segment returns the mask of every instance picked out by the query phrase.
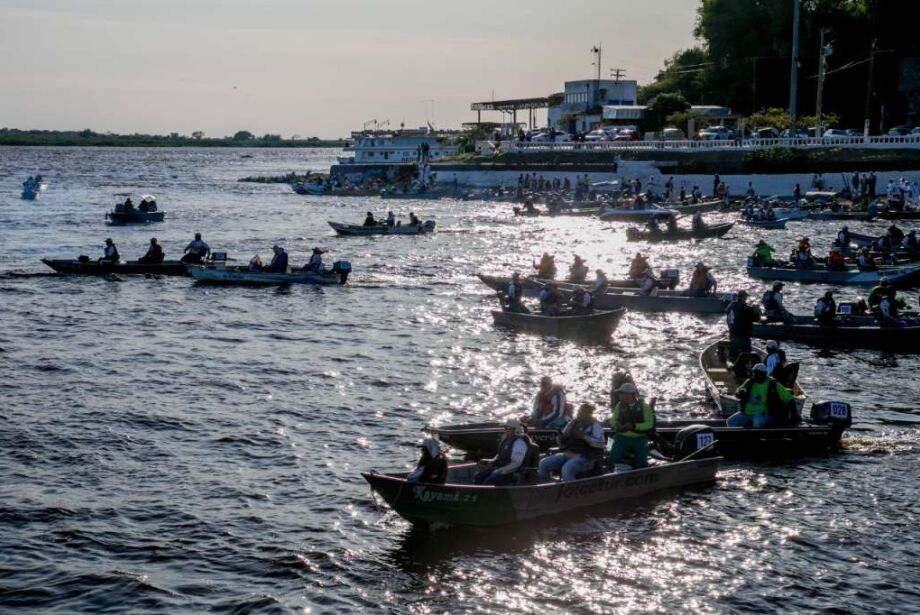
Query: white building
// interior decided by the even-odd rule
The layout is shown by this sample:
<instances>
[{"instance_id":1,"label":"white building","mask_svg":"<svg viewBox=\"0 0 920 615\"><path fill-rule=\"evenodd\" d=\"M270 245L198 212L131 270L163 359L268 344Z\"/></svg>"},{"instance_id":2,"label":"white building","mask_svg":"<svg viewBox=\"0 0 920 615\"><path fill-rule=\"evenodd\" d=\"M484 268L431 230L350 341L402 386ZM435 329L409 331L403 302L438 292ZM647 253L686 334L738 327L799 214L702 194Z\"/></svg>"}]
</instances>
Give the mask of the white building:
<instances>
[{"instance_id":1,"label":"white building","mask_svg":"<svg viewBox=\"0 0 920 615\"><path fill-rule=\"evenodd\" d=\"M548 122L551 127L570 133L588 131L603 120L603 110L605 106L615 106L626 107L635 106L637 101L637 80L586 79L566 82L562 103L549 106Z\"/></svg>"},{"instance_id":2,"label":"white building","mask_svg":"<svg viewBox=\"0 0 920 615\"><path fill-rule=\"evenodd\" d=\"M403 129L389 131L365 131L352 133L353 145L346 149L353 152L353 158L340 158L339 163L386 165L411 164L419 161L423 150L427 149L428 161L435 161L456 154L458 147L453 143L459 133L455 131L434 131L427 128Z\"/></svg>"}]
</instances>

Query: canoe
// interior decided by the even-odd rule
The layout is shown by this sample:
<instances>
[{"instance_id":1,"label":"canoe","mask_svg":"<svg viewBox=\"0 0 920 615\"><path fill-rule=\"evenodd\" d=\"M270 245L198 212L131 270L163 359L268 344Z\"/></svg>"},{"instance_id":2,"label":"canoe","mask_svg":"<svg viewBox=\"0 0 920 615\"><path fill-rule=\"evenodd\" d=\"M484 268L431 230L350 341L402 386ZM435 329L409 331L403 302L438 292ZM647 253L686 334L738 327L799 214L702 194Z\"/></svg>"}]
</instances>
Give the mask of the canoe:
<instances>
[{"instance_id":1,"label":"canoe","mask_svg":"<svg viewBox=\"0 0 920 615\"><path fill-rule=\"evenodd\" d=\"M60 273L69 274L92 275L102 276L111 274L138 275L189 276L189 273L184 263L175 260L163 262L159 264L143 264L136 261L128 261L115 264L101 264L97 261L90 261L82 262L76 259L42 259L43 263Z\"/></svg>"},{"instance_id":2,"label":"canoe","mask_svg":"<svg viewBox=\"0 0 920 615\"><path fill-rule=\"evenodd\" d=\"M668 312L714 314L723 313L731 299L730 295L719 295L704 297L688 297L681 291L660 289L655 296L643 296L636 288L625 288L609 287L605 293L595 295L595 308L605 310L613 310L626 307L629 311L652 312ZM480 280L495 291L505 291L511 278L506 277L479 274ZM536 297L545 282L532 278L522 278L523 294L528 297ZM557 282L558 288L563 301L568 301L575 290L579 288L589 289L589 285L581 285L562 282Z\"/></svg>"},{"instance_id":3,"label":"canoe","mask_svg":"<svg viewBox=\"0 0 920 615\"><path fill-rule=\"evenodd\" d=\"M799 269L791 267L753 267L749 261L747 268L748 275L753 278L768 281L777 281L807 283L815 283L839 286L874 286L880 283L882 278L887 278L892 285L899 288L905 288L910 287L920 280L920 265L916 264L903 266L882 266L876 271L861 271L855 268L848 269L844 271L828 271L823 264L816 264L813 268L805 269Z\"/></svg>"},{"instance_id":4,"label":"canoe","mask_svg":"<svg viewBox=\"0 0 920 615\"><path fill-rule=\"evenodd\" d=\"M427 234L433 232L435 228L435 220L427 220L421 225L407 225L388 226L384 224L372 226L354 225L344 224L328 221L329 226L339 235L346 236L392 235L412 235Z\"/></svg>"},{"instance_id":5,"label":"canoe","mask_svg":"<svg viewBox=\"0 0 920 615\"><path fill-rule=\"evenodd\" d=\"M106 213L106 218L110 224L129 224L157 222L162 222L165 217L165 212L160 211L148 212L137 211L130 213L110 211Z\"/></svg>"},{"instance_id":6,"label":"canoe","mask_svg":"<svg viewBox=\"0 0 920 615\"><path fill-rule=\"evenodd\" d=\"M793 451L802 455L820 455L837 450L843 433L850 424L849 419L831 420L816 417L814 412L812 418L795 426L763 428L759 429L728 427L724 418L692 418L668 420L658 419L652 439L657 448L666 455L672 455L675 437L681 430L689 426L702 425L710 429L715 440L718 454L731 459L759 458L772 456L783 458ZM496 422L478 423L438 426L426 426L424 430L454 450L464 452L470 460L493 457L497 452L497 446L504 433L504 425ZM528 429L528 437L544 451L557 446L558 429ZM612 429L606 428L605 435L609 440L614 434Z\"/></svg>"},{"instance_id":7,"label":"canoe","mask_svg":"<svg viewBox=\"0 0 920 615\"><path fill-rule=\"evenodd\" d=\"M789 221L800 221L808 218L810 213L809 209L794 207L787 208L774 208L774 213L777 218Z\"/></svg>"},{"instance_id":8,"label":"canoe","mask_svg":"<svg viewBox=\"0 0 920 615\"><path fill-rule=\"evenodd\" d=\"M548 316L535 313L528 314L498 310L492 310L493 322L499 326L503 326L543 335L565 338L573 338L601 343L605 343L609 341L612 334L626 310L621 308L616 310L602 311L596 311L590 314L581 315Z\"/></svg>"},{"instance_id":9,"label":"canoe","mask_svg":"<svg viewBox=\"0 0 920 615\"><path fill-rule=\"evenodd\" d=\"M245 267L231 267L187 264L187 268L192 277L197 281L211 283L265 285L296 284L327 285L336 285L345 284L347 277L347 273L341 274L337 271L328 271L322 274L308 272L271 273L263 272L251 272Z\"/></svg>"},{"instance_id":10,"label":"canoe","mask_svg":"<svg viewBox=\"0 0 920 615\"><path fill-rule=\"evenodd\" d=\"M857 221L870 221L876 216L872 213L863 211L859 212L849 212L843 211L835 212L828 210L822 211L813 211L808 213L808 219L817 221L826 220Z\"/></svg>"},{"instance_id":11,"label":"canoe","mask_svg":"<svg viewBox=\"0 0 920 615\"><path fill-rule=\"evenodd\" d=\"M646 231L642 231L634 227L626 228L626 236L628 241L643 241L652 243L723 237L734 225L734 223L724 223L722 224L712 225L699 229L679 229L674 232L663 231L656 233Z\"/></svg>"},{"instance_id":12,"label":"canoe","mask_svg":"<svg viewBox=\"0 0 920 615\"><path fill-rule=\"evenodd\" d=\"M708 201L704 201L694 204L668 204L669 209L676 211L682 215L691 215L697 213L706 213L718 211L724 207L724 201L720 200L710 200Z\"/></svg>"},{"instance_id":13,"label":"canoe","mask_svg":"<svg viewBox=\"0 0 920 615\"><path fill-rule=\"evenodd\" d=\"M410 484L406 482L407 472L380 473L372 470L361 474L373 489L398 514L413 523L459 526L492 527L516 523L602 505L610 505L631 501L665 491L714 482L722 458L708 458L653 464L646 468L619 473L607 473L567 482L516 485L501 487L472 485L472 479L478 469L477 463L450 466L446 484Z\"/></svg>"},{"instance_id":14,"label":"canoe","mask_svg":"<svg viewBox=\"0 0 920 615\"><path fill-rule=\"evenodd\" d=\"M671 209L654 208L638 209L614 208L601 208L599 212L600 219L604 221L625 222L636 222L643 223L653 219L665 219L669 217L679 215L678 211Z\"/></svg>"},{"instance_id":15,"label":"canoe","mask_svg":"<svg viewBox=\"0 0 920 615\"><path fill-rule=\"evenodd\" d=\"M737 388L741 383L736 379L736 375L728 361L730 350L730 343L726 340L721 340L706 347L700 355L699 362L704 378L707 389L722 417L727 417L739 411L739 401L736 395ZM801 413L807 396L799 384L795 382L792 387L797 409ZM766 355L762 349L755 348L753 352L762 358Z\"/></svg>"},{"instance_id":16,"label":"canoe","mask_svg":"<svg viewBox=\"0 0 920 615\"><path fill-rule=\"evenodd\" d=\"M572 216L585 217L598 215L601 209L597 208L576 208L568 207L559 209L547 210L537 210L531 211L518 207L513 207L514 216L525 217L538 217L547 216L551 217L564 216Z\"/></svg>"},{"instance_id":17,"label":"canoe","mask_svg":"<svg viewBox=\"0 0 920 615\"><path fill-rule=\"evenodd\" d=\"M765 229L771 229L775 230L780 229L785 229L786 223L790 220L787 218L781 218L774 220L749 220L744 218L739 218L737 222L742 225Z\"/></svg>"},{"instance_id":18,"label":"canoe","mask_svg":"<svg viewBox=\"0 0 920 615\"><path fill-rule=\"evenodd\" d=\"M920 211L904 211L884 210L878 213L879 218L887 220L920 220Z\"/></svg>"},{"instance_id":19,"label":"canoe","mask_svg":"<svg viewBox=\"0 0 920 615\"><path fill-rule=\"evenodd\" d=\"M753 336L757 338L797 342L818 347L865 348L892 351L920 353L920 323L901 328L887 327L880 327L873 317L841 317L839 324L832 326L819 326L812 317L798 316L795 324L772 323L754 324Z\"/></svg>"}]
</instances>

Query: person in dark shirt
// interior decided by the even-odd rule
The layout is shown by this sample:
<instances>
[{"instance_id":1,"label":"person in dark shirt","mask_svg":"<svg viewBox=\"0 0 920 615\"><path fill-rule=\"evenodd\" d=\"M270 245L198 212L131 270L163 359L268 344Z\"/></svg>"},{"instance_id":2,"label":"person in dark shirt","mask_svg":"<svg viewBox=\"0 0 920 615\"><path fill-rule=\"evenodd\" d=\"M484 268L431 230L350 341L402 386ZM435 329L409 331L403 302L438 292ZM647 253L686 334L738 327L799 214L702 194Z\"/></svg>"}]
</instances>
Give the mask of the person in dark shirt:
<instances>
[{"instance_id":1,"label":"person in dark shirt","mask_svg":"<svg viewBox=\"0 0 920 615\"><path fill-rule=\"evenodd\" d=\"M441 448L441 444L435 438L426 438L419 447L421 450L421 457L415 470L407 476L407 483L426 483L443 484L447 481L448 463L445 455Z\"/></svg>"},{"instance_id":2,"label":"person in dark shirt","mask_svg":"<svg viewBox=\"0 0 920 615\"><path fill-rule=\"evenodd\" d=\"M269 273L284 273L287 271L288 263L288 256L283 247L276 245L274 245L272 249L274 253L271 263L262 270Z\"/></svg>"},{"instance_id":3,"label":"person in dark shirt","mask_svg":"<svg viewBox=\"0 0 920 615\"><path fill-rule=\"evenodd\" d=\"M159 264L163 262L165 257L162 248L158 243L156 238L151 238L149 247L147 252L145 255L138 259L138 263L143 264Z\"/></svg>"},{"instance_id":4,"label":"person in dark shirt","mask_svg":"<svg viewBox=\"0 0 920 615\"><path fill-rule=\"evenodd\" d=\"M759 321L761 316L759 309L747 303L748 293L742 289L737 294L737 298L729 304L726 310L726 319L728 326L732 352L736 356L742 352L751 352L751 337L754 323Z\"/></svg>"}]
</instances>

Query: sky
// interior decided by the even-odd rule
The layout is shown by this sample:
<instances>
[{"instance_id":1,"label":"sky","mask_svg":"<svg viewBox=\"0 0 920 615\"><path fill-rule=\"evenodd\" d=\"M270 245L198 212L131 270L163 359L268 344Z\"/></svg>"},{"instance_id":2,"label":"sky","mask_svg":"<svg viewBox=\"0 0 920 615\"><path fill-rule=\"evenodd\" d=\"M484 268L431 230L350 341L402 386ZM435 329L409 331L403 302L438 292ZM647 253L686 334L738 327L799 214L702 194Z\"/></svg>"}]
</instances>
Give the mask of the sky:
<instances>
[{"instance_id":1,"label":"sky","mask_svg":"<svg viewBox=\"0 0 920 615\"><path fill-rule=\"evenodd\" d=\"M612 68L626 68L628 78L648 82L675 51L692 46L697 0L396 0L0 0L0 127L61 130L90 128L98 132L167 134L203 131L209 136L225 136L240 130L293 136L343 137L372 119L414 127L432 121L437 128L455 128L476 118L469 105L474 101L539 96L562 91L564 81L594 77L590 47L601 42L603 76ZM483 113L483 120L500 121L500 114Z\"/></svg>"}]
</instances>

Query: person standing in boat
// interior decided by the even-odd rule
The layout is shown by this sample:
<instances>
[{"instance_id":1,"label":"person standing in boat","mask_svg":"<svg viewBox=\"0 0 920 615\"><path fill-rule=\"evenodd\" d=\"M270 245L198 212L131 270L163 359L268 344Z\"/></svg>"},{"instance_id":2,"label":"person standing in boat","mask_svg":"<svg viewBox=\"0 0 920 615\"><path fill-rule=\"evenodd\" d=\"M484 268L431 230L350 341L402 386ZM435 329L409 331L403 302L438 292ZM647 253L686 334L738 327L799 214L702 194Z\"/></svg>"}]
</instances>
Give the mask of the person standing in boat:
<instances>
[{"instance_id":1,"label":"person standing in boat","mask_svg":"<svg viewBox=\"0 0 920 615\"><path fill-rule=\"evenodd\" d=\"M264 272L269 273L286 273L288 266L288 255L284 249L284 248L276 244L271 248L274 254L272 259L268 266L263 269Z\"/></svg>"},{"instance_id":2,"label":"person standing in boat","mask_svg":"<svg viewBox=\"0 0 920 615\"><path fill-rule=\"evenodd\" d=\"M748 295L747 291L743 289L737 293L737 297L729 305L726 310L726 321L728 326L731 349L733 358L744 352L751 352L751 338L753 330L753 324L760 321L761 315L757 308L747 303Z\"/></svg>"},{"instance_id":3,"label":"person standing in boat","mask_svg":"<svg viewBox=\"0 0 920 615\"><path fill-rule=\"evenodd\" d=\"M562 385L555 384L548 375L541 378L539 389L534 398L530 415L523 420L530 428L552 429L562 429L571 418L567 410L566 394Z\"/></svg>"},{"instance_id":4,"label":"person standing in boat","mask_svg":"<svg viewBox=\"0 0 920 615\"><path fill-rule=\"evenodd\" d=\"M794 402L794 394L776 380L768 376L766 364L759 363L753 366L751 378L743 382L737 389L740 411L727 418L727 425L731 427L764 428L771 426L771 417L792 417L788 405Z\"/></svg>"},{"instance_id":5,"label":"person standing in boat","mask_svg":"<svg viewBox=\"0 0 920 615\"><path fill-rule=\"evenodd\" d=\"M592 294L596 295L605 293L609 285L609 281L602 269L597 269L595 273L596 277L595 281L591 289Z\"/></svg>"},{"instance_id":6,"label":"person standing in boat","mask_svg":"<svg viewBox=\"0 0 920 615\"><path fill-rule=\"evenodd\" d=\"M838 247L842 250L846 250L849 248L851 241L851 236L847 226L845 224L838 233L834 243L836 247Z\"/></svg>"},{"instance_id":7,"label":"person standing in boat","mask_svg":"<svg viewBox=\"0 0 920 615\"><path fill-rule=\"evenodd\" d=\"M836 324L837 305L833 297L833 291L827 291L822 297L817 300L814 309L814 316L819 325L824 326L832 326Z\"/></svg>"},{"instance_id":8,"label":"person standing in boat","mask_svg":"<svg viewBox=\"0 0 920 615\"><path fill-rule=\"evenodd\" d=\"M163 262L165 257L162 248L158 243L156 238L151 238L150 241L149 247L145 255L139 258L137 262L140 264L159 264Z\"/></svg>"},{"instance_id":9,"label":"person standing in boat","mask_svg":"<svg viewBox=\"0 0 920 615\"><path fill-rule=\"evenodd\" d=\"M785 352L780 347L779 343L774 340L769 340L766 345L766 356L764 362L767 368L767 375L776 378L781 378L787 363Z\"/></svg>"},{"instance_id":10,"label":"person standing in boat","mask_svg":"<svg viewBox=\"0 0 920 615\"><path fill-rule=\"evenodd\" d=\"M551 280L555 278L557 271L554 257L548 253L545 252L542 256L539 263L534 263L533 266L537 271L537 277Z\"/></svg>"},{"instance_id":11,"label":"person standing in boat","mask_svg":"<svg viewBox=\"0 0 920 615\"><path fill-rule=\"evenodd\" d=\"M421 451L421 457L415 470L407 476L406 483L423 483L442 484L446 483L448 470L448 463L440 442L433 438L426 438L419 447Z\"/></svg>"},{"instance_id":12,"label":"person standing in boat","mask_svg":"<svg viewBox=\"0 0 920 615\"><path fill-rule=\"evenodd\" d=\"M614 469L618 466L628 464L634 469L647 468L649 450L648 443L649 435L655 426L655 418L653 409L649 404L639 398L639 390L633 382L625 382L617 389L619 399L608 422L608 426L613 429L615 433L607 462L608 469Z\"/></svg>"},{"instance_id":13,"label":"person standing in boat","mask_svg":"<svg viewBox=\"0 0 920 615\"><path fill-rule=\"evenodd\" d=\"M538 473L541 482L549 482L555 472L560 472L562 481L567 482L577 479L579 475L593 470L603 457L606 444L603 425L594 418L595 407L589 403L584 403L579 407L576 417L567 424L559 436L560 452L546 457L539 462Z\"/></svg>"},{"instance_id":14,"label":"person standing in boat","mask_svg":"<svg viewBox=\"0 0 920 615\"><path fill-rule=\"evenodd\" d=\"M526 434L523 426L520 421L512 418L506 421L504 434L498 445L498 453L493 459L480 462L481 468L474 476L474 484L502 486L517 482L521 470L525 468L525 462L530 451L536 451L536 446Z\"/></svg>"},{"instance_id":15,"label":"person standing in boat","mask_svg":"<svg viewBox=\"0 0 920 615\"><path fill-rule=\"evenodd\" d=\"M584 259L580 255L575 255L573 264L570 266L569 271L568 281L572 283L580 284L585 282L589 269L585 263Z\"/></svg>"},{"instance_id":16,"label":"person standing in boat","mask_svg":"<svg viewBox=\"0 0 920 615\"><path fill-rule=\"evenodd\" d=\"M103 257L99 261L100 264L117 264L121 260L116 246L111 238L107 238L105 241Z\"/></svg>"},{"instance_id":17,"label":"person standing in boat","mask_svg":"<svg viewBox=\"0 0 920 615\"><path fill-rule=\"evenodd\" d=\"M520 313L529 313L529 310L524 306L522 301L523 293L523 285L521 281L519 272L514 272L511 277L508 284L505 289L505 300L504 307L505 311Z\"/></svg>"},{"instance_id":18,"label":"person standing in boat","mask_svg":"<svg viewBox=\"0 0 920 615\"><path fill-rule=\"evenodd\" d=\"M187 263L200 263L205 259L209 257L211 252L210 248L207 243L203 241L201 233L196 233L193 240L186 247L181 261Z\"/></svg>"},{"instance_id":19,"label":"person standing in boat","mask_svg":"<svg viewBox=\"0 0 920 615\"><path fill-rule=\"evenodd\" d=\"M709 296L717 292L717 281L711 272L711 268L707 266L702 261L697 263L691 278L688 289L687 294L692 297L704 297Z\"/></svg>"}]
</instances>

